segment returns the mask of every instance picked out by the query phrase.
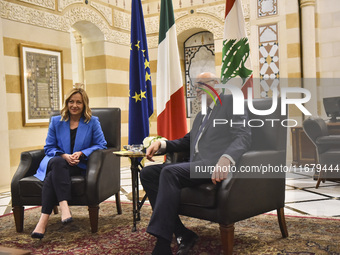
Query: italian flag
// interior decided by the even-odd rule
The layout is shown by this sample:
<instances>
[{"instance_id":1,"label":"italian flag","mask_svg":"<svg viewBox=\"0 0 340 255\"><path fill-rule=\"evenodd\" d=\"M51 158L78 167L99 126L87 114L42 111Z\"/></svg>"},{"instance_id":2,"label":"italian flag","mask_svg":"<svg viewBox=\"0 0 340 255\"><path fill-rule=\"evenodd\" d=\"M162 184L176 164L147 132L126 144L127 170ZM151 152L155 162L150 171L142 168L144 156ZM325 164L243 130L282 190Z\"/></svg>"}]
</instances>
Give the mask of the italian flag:
<instances>
[{"instance_id":1,"label":"italian flag","mask_svg":"<svg viewBox=\"0 0 340 255\"><path fill-rule=\"evenodd\" d=\"M241 0L226 0L224 32L222 56L221 82L224 84L233 78L240 77L239 83L245 96L247 95L247 88L253 87L253 77L251 67L251 63L249 58L250 54L249 42L246 33L245 22L242 7ZM235 83L235 78L232 83Z\"/></svg>"},{"instance_id":2,"label":"italian flag","mask_svg":"<svg viewBox=\"0 0 340 255\"><path fill-rule=\"evenodd\" d=\"M173 10L172 1L170 0L162 0L161 3L158 53L156 90L157 106L157 129L158 135L162 136L170 140L177 139L183 137L187 132L186 115L185 108L184 93L180 63L177 40L175 21Z\"/></svg>"}]
</instances>

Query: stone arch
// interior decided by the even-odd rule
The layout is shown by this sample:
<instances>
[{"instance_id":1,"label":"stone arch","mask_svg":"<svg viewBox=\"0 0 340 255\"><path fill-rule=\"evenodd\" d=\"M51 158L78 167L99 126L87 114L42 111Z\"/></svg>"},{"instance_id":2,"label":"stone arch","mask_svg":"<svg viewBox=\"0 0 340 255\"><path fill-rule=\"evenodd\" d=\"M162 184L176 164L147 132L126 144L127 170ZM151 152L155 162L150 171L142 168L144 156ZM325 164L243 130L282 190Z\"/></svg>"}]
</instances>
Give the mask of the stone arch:
<instances>
[{"instance_id":1,"label":"stone arch","mask_svg":"<svg viewBox=\"0 0 340 255\"><path fill-rule=\"evenodd\" d=\"M98 27L104 36L104 41L108 41L111 42L125 45L129 45L129 33L125 33L118 31L113 30L106 20L101 14L91 7L84 6L78 5L71 5L64 10L63 19L65 22L65 30L69 31L76 23L87 21Z\"/></svg>"},{"instance_id":2,"label":"stone arch","mask_svg":"<svg viewBox=\"0 0 340 255\"><path fill-rule=\"evenodd\" d=\"M176 22L176 27L178 39L179 41L183 41L191 35L198 32L203 31L208 31L212 33L214 37L214 40L221 39L223 39L224 23L219 20L209 15L191 15L193 16L179 18Z\"/></svg>"},{"instance_id":3,"label":"stone arch","mask_svg":"<svg viewBox=\"0 0 340 255\"><path fill-rule=\"evenodd\" d=\"M103 33L105 38L109 36L111 28L110 27L102 16L102 15L97 12L93 9L86 6L74 5L75 6L70 6L66 8L64 13L63 14L64 19L68 22L68 29L69 29L79 22L89 22L98 27L101 32Z\"/></svg>"},{"instance_id":4,"label":"stone arch","mask_svg":"<svg viewBox=\"0 0 340 255\"><path fill-rule=\"evenodd\" d=\"M97 26L91 22L81 20L83 21L78 21L72 25L72 29L73 28L79 32L82 36L84 38L89 41L103 41L105 36L98 26Z\"/></svg>"},{"instance_id":5,"label":"stone arch","mask_svg":"<svg viewBox=\"0 0 340 255\"><path fill-rule=\"evenodd\" d=\"M100 14L93 9L85 6L76 5L72 5L66 8L63 17L68 22L71 41L72 67L73 80L79 83L83 83L85 85L85 89L89 89L93 83L93 73L100 72L106 72L106 63L99 70L98 67L92 68L97 62L91 58L100 58L105 52L104 40L108 37L106 31L109 31L110 28ZM87 92L91 98L91 89Z\"/></svg>"}]
</instances>

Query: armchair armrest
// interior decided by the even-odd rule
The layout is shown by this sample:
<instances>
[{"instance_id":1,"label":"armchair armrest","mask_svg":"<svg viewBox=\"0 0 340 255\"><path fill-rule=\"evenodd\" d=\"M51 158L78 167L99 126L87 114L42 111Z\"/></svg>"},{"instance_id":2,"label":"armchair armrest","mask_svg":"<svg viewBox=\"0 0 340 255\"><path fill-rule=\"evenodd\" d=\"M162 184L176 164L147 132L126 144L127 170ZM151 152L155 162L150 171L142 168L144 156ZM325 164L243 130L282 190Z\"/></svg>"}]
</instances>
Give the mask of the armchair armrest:
<instances>
[{"instance_id":1,"label":"armchair armrest","mask_svg":"<svg viewBox=\"0 0 340 255\"><path fill-rule=\"evenodd\" d=\"M112 152L119 150L116 148L107 148L109 149L98 150L94 151L90 156L88 160L86 181L87 183L87 195L89 204L97 204L111 196L119 191L120 187L120 159Z\"/></svg>"},{"instance_id":2,"label":"armchair armrest","mask_svg":"<svg viewBox=\"0 0 340 255\"><path fill-rule=\"evenodd\" d=\"M339 146L340 144L340 135L328 135L326 136L321 136L317 138L315 142L316 144L317 149L319 153L322 153L329 149L330 147Z\"/></svg>"},{"instance_id":3,"label":"armchair armrest","mask_svg":"<svg viewBox=\"0 0 340 255\"><path fill-rule=\"evenodd\" d=\"M36 172L42 159L44 158L45 154L43 149L39 150L34 150L23 152L21 153L21 157L19 165L17 170L14 175L12 179L11 185L12 205L16 205L17 202L16 199L20 197L19 182L21 179L25 177L34 175Z\"/></svg>"},{"instance_id":4,"label":"armchair armrest","mask_svg":"<svg viewBox=\"0 0 340 255\"><path fill-rule=\"evenodd\" d=\"M243 154L237 165L237 173L233 173L233 178L284 178L286 173L276 170L282 170L286 164L286 154L285 150L264 150L262 151L249 151Z\"/></svg>"},{"instance_id":5,"label":"armchair armrest","mask_svg":"<svg viewBox=\"0 0 340 255\"><path fill-rule=\"evenodd\" d=\"M230 174L227 179L222 182L217 195L218 211L220 223L228 224L275 209L280 208L284 206L285 178L284 165L285 167L285 151L249 151L243 155L237 167L238 172ZM268 172L269 166L282 166L283 171L281 171L272 173Z\"/></svg>"},{"instance_id":6,"label":"armchair armrest","mask_svg":"<svg viewBox=\"0 0 340 255\"><path fill-rule=\"evenodd\" d=\"M321 136L316 139L316 144L319 145L340 145L340 135L330 135L328 136Z\"/></svg>"},{"instance_id":7,"label":"armchair armrest","mask_svg":"<svg viewBox=\"0 0 340 255\"><path fill-rule=\"evenodd\" d=\"M190 153L188 152L169 152L167 153L166 154L166 163L175 163L184 162L188 162L190 158Z\"/></svg>"}]
</instances>

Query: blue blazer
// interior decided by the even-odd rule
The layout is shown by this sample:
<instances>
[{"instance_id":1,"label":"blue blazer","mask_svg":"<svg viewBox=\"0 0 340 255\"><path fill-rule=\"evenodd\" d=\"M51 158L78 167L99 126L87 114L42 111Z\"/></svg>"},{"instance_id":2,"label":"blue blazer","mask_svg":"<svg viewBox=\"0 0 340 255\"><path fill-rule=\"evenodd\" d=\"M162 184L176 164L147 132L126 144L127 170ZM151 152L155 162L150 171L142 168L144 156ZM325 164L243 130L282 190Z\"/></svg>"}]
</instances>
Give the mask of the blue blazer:
<instances>
[{"instance_id":1,"label":"blue blazer","mask_svg":"<svg viewBox=\"0 0 340 255\"><path fill-rule=\"evenodd\" d=\"M71 154L70 124L70 120L66 121L61 121L61 115L52 117L50 123L46 140L46 145L44 146L44 150L46 155L41 162L36 174L34 176L43 181L46 175L47 166L50 159L54 157L64 153ZM77 131L75 141L73 152L81 151L86 156L85 160L81 160L77 166L83 169L87 169L86 168L87 159L93 151L100 149L106 149L106 141L99 122L98 117L92 116L90 121L87 123L84 122L85 118L81 117Z\"/></svg>"}]
</instances>

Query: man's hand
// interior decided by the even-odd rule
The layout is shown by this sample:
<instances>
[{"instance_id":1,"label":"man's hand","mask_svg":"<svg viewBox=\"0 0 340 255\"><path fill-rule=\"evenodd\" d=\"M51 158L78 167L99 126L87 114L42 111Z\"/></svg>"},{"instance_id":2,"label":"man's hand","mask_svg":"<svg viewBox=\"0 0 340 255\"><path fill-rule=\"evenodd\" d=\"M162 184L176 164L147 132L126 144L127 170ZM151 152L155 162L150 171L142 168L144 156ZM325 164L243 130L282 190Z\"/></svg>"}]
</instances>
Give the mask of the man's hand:
<instances>
[{"instance_id":1,"label":"man's hand","mask_svg":"<svg viewBox=\"0 0 340 255\"><path fill-rule=\"evenodd\" d=\"M216 185L217 182L221 182L223 180L227 178L229 168L230 164L231 163L229 159L223 156L222 156L217 163L215 167L215 171L213 173L211 177L213 183Z\"/></svg>"},{"instance_id":2,"label":"man's hand","mask_svg":"<svg viewBox=\"0 0 340 255\"><path fill-rule=\"evenodd\" d=\"M154 160L152 158L154 154L158 151L161 145L161 142L160 141L156 141L154 142L147 148L146 153L146 158L151 161L154 162Z\"/></svg>"}]
</instances>

